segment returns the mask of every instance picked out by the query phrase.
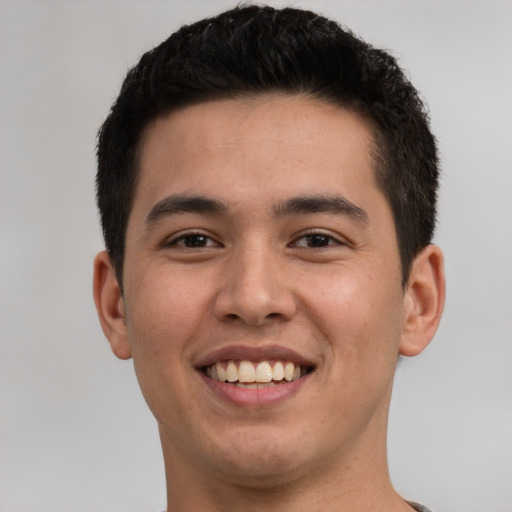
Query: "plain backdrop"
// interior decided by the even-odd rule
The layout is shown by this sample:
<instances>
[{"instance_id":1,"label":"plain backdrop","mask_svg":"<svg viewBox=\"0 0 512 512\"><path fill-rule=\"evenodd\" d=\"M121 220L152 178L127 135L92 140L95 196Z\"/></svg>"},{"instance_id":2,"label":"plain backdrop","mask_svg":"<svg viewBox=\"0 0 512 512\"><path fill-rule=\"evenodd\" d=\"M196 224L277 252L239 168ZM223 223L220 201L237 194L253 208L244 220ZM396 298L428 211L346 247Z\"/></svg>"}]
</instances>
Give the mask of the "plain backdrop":
<instances>
[{"instance_id":1,"label":"plain backdrop","mask_svg":"<svg viewBox=\"0 0 512 512\"><path fill-rule=\"evenodd\" d=\"M156 425L137 387L132 364L114 358L99 326L90 293L93 255L103 248L94 200L95 134L117 94L124 75L144 51L159 43L179 26L235 5L225 0L156 1L0 1L0 512L158 512L165 507L164 473ZM392 479L402 495L423 502L439 512L512 512L512 3L508 1L385 0L365 1L335 0L303 1L292 4L314 9L340 21L377 46L392 49L430 105L432 127L439 140L443 168L439 228L435 239L445 250L448 285L446 313L437 336L423 355L402 361L398 369L390 419L389 445Z\"/></svg>"}]
</instances>

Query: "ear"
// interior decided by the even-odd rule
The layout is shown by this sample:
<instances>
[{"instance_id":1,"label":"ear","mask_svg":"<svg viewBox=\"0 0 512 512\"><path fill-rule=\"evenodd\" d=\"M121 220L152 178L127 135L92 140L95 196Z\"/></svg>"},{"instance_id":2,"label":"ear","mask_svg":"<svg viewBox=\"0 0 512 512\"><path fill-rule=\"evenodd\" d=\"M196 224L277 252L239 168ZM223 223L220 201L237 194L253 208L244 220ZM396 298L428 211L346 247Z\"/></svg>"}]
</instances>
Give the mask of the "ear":
<instances>
[{"instance_id":1,"label":"ear","mask_svg":"<svg viewBox=\"0 0 512 512\"><path fill-rule=\"evenodd\" d=\"M94 261L93 293L95 303L101 326L105 335L109 341L112 350L117 357L121 359L128 359L132 356L126 328L124 303L120 287L118 283L113 265L107 252L103 251L97 255Z\"/></svg>"},{"instance_id":2,"label":"ear","mask_svg":"<svg viewBox=\"0 0 512 512\"><path fill-rule=\"evenodd\" d=\"M445 280L443 256L441 249L434 245L428 245L418 255L415 259L411 269L404 300L404 326L399 347L399 354L406 356L415 356L424 350L434 336L439 324L445 301Z\"/></svg>"}]
</instances>

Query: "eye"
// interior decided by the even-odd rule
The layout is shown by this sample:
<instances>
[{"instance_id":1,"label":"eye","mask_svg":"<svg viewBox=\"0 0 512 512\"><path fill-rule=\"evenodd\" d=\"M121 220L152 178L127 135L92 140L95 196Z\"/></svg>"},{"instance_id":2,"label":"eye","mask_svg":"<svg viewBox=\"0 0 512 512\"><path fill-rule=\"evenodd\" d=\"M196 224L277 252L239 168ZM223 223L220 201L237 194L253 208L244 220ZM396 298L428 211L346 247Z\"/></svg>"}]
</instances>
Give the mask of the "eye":
<instances>
[{"instance_id":1,"label":"eye","mask_svg":"<svg viewBox=\"0 0 512 512\"><path fill-rule=\"evenodd\" d=\"M221 245L211 238L201 233L189 233L187 234L181 235L174 239L169 242L168 246L176 246L188 248L197 248L214 247L218 247Z\"/></svg>"},{"instance_id":2,"label":"eye","mask_svg":"<svg viewBox=\"0 0 512 512\"><path fill-rule=\"evenodd\" d=\"M293 244L295 247L306 248L319 248L338 245L343 245L343 243L336 239L332 236L322 233L313 232L302 236L297 239Z\"/></svg>"}]
</instances>

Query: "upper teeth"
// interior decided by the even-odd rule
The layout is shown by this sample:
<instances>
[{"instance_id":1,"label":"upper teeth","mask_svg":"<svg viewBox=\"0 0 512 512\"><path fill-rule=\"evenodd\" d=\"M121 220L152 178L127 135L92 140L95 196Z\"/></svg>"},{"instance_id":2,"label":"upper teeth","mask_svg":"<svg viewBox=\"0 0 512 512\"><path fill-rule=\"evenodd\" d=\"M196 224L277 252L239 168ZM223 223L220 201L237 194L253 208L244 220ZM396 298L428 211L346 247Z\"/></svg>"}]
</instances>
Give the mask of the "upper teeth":
<instances>
[{"instance_id":1,"label":"upper teeth","mask_svg":"<svg viewBox=\"0 0 512 512\"><path fill-rule=\"evenodd\" d=\"M207 376L220 381L233 383L237 382L244 383L251 383L255 382L262 383L268 383L272 381L293 381L298 379L306 373L306 369L301 369L301 365L296 365L292 362L280 361L273 362L273 367L269 361L262 361L255 363L245 360L238 362L231 360L227 362L218 362L207 367L206 372Z\"/></svg>"}]
</instances>

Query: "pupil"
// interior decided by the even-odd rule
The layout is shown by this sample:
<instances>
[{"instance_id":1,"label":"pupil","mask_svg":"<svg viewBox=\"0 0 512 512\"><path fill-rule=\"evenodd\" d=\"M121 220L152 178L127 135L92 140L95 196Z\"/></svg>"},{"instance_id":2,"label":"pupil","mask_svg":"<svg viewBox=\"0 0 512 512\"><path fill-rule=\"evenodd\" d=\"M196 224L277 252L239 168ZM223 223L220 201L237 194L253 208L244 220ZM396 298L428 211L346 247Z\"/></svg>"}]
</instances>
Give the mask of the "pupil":
<instances>
[{"instance_id":1,"label":"pupil","mask_svg":"<svg viewBox=\"0 0 512 512\"><path fill-rule=\"evenodd\" d=\"M203 235L192 235L185 238L185 245L188 247L204 247L206 243L206 237Z\"/></svg>"},{"instance_id":2,"label":"pupil","mask_svg":"<svg viewBox=\"0 0 512 512\"><path fill-rule=\"evenodd\" d=\"M309 247L314 247L327 246L329 241L329 237L325 235L322 235L318 234L316 235L309 235L307 238L307 243Z\"/></svg>"}]
</instances>

